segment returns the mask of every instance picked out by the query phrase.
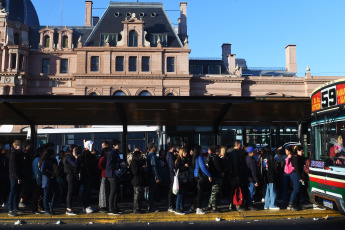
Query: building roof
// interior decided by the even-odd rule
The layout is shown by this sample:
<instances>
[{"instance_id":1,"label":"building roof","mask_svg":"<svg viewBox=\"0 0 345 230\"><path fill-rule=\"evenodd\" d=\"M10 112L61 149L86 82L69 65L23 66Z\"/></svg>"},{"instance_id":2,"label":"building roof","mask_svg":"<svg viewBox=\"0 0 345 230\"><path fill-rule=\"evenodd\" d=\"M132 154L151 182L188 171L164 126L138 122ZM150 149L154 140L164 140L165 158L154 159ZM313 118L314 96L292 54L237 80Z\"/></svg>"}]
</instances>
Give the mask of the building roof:
<instances>
[{"instance_id":1,"label":"building roof","mask_svg":"<svg viewBox=\"0 0 345 230\"><path fill-rule=\"evenodd\" d=\"M174 29L174 28L163 7L163 3L141 3L115 2L111 2L104 14L95 27L93 32L87 40L85 46L100 46L100 38L102 33L119 33L123 30L123 26L122 21L125 21L128 14L135 13L138 20L143 14L142 19L145 23L144 26L144 30L147 31L146 40L150 40L150 35L153 33L166 33L168 38L167 39L167 47L182 47L182 44Z\"/></svg>"},{"instance_id":2,"label":"building roof","mask_svg":"<svg viewBox=\"0 0 345 230\"><path fill-rule=\"evenodd\" d=\"M32 0L0 0L0 2L3 8L5 8L8 13L8 20L21 22L22 23L31 26L39 26L39 19L36 11L31 1Z\"/></svg>"}]
</instances>

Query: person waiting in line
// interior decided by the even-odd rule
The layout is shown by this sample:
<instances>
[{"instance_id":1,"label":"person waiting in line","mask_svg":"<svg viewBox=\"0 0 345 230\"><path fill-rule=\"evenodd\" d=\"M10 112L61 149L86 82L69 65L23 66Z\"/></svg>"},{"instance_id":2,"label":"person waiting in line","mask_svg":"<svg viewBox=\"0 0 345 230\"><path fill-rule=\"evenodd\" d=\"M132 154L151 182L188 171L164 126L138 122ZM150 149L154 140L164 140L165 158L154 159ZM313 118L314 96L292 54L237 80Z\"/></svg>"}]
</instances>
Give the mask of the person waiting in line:
<instances>
[{"instance_id":1,"label":"person waiting in line","mask_svg":"<svg viewBox=\"0 0 345 230\"><path fill-rule=\"evenodd\" d=\"M100 159L98 163L98 167L101 172L101 180L99 194L99 211L103 213L107 212L109 193L109 184L105 176L106 165L107 157L109 150L109 149L110 148L106 147L102 149L102 154Z\"/></svg>"},{"instance_id":2,"label":"person waiting in line","mask_svg":"<svg viewBox=\"0 0 345 230\"><path fill-rule=\"evenodd\" d=\"M274 157L273 153L269 147L265 147L262 156L262 162L261 167L262 175L263 187L265 191L264 208L265 209L275 210L279 210L280 209L276 204L276 200L277 194L276 190L277 174L277 163L274 159Z\"/></svg>"},{"instance_id":3,"label":"person waiting in line","mask_svg":"<svg viewBox=\"0 0 345 230\"><path fill-rule=\"evenodd\" d=\"M168 194L168 211L170 212L174 212L175 210L174 200L175 196L172 191L174 178L174 164L177 158L177 152L175 152L175 146L172 145L168 147L169 150L166 156L166 159L169 170L169 174L170 182Z\"/></svg>"},{"instance_id":4,"label":"person waiting in line","mask_svg":"<svg viewBox=\"0 0 345 230\"><path fill-rule=\"evenodd\" d=\"M2 205L2 207L7 208L8 206L8 197L10 188L9 171L9 159L8 152L1 143L0 148L0 182L1 180L0 187L0 205Z\"/></svg>"},{"instance_id":5,"label":"person waiting in line","mask_svg":"<svg viewBox=\"0 0 345 230\"><path fill-rule=\"evenodd\" d=\"M246 205L248 209L253 211L257 210L257 209L253 207L253 199L256 191L256 187L260 186L259 185L259 178L257 168L257 163L254 157L254 150L251 146L247 148L247 151L248 155L245 160L246 162L246 177L248 189L247 201Z\"/></svg>"},{"instance_id":6,"label":"person waiting in line","mask_svg":"<svg viewBox=\"0 0 345 230\"><path fill-rule=\"evenodd\" d=\"M56 202L58 191L56 184L56 180L54 184L54 182L56 173L54 172L53 159L55 159L54 152L55 151L51 149L47 149L44 153L40 160L39 165L40 170L42 175L42 187L44 190L44 197L43 204L46 216L47 215L53 215L54 213L55 202Z\"/></svg>"},{"instance_id":7,"label":"person waiting in line","mask_svg":"<svg viewBox=\"0 0 345 230\"><path fill-rule=\"evenodd\" d=\"M31 140L25 140L24 143L24 150L22 153L22 163L21 167L22 177L22 182L20 186L19 187L19 196L20 200L19 205L18 203L19 208L25 208L30 202L33 181L32 176L32 165L34 150L33 152L32 144Z\"/></svg>"},{"instance_id":8,"label":"person waiting in line","mask_svg":"<svg viewBox=\"0 0 345 230\"><path fill-rule=\"evenodd\" d=\"M284 174L285 161L287 156L285 153L285 149L281 147L278 147L276 150L276 154L274 157L274 159L277 163L277 181L276 185L277 191L277 201L278 203L282 203L287 202L287 194L284 201L283 193L284 194L286 194L288 192L284 190Z\"/></svg>"},{"instance_id":9,"label":"person waiting in line","mask_svg":"<svg viewBox=\"0 0 345 230\"><path fill-rule=\"evenodd\" d=\"M121 142L115 139L110 142L112 143L111 144L112 150L108 153L106 163L105 177L106 177L110 185L109 202L109 210L108 214L111 215L118 215L123 212L119 209L118 205L118 201L120 193L120 182L119 178L116 174L116 171L120 169L120 152L119 150Z\"/></svg>"},{"instance_id":10,"label":"person waiting in line","mask_svg":"<svg viewBox=\"0 0 345 230\"><path fill-rule=\"evenodd\" d=\"M213 213L217 213L221 212L217 209L217 199L219 195L222 185L222 179L224 176L224 169L222 165L220 157L219 158L220 152L220 147L218 146L214 146L210 148L211 152L209 156L208 167L209 165L209 171L212 176L211 191L211 193L208 205L208 210L209 210Z\"/></svg>"},{"instance_id":11,"label":"person waiting in line","mask_svg":"<svg viewBox=\"0 0 345 230\"><path fill-rule=\"evenodd\" d=\"M197 183L197 191L196 210L196 214L205 214L205 213L201 208L202 196L207 184L207 180L210 182L212 182L211 174L210 173L207 169L202 155L203 150L201 146L197 145L194 148L193 162L194 174L195 179L196 177Z\"/></svg>"},{"instance_id":12,"label":"person waiting in line","mask_svg":"<svg viewBox=\"0 0 345 230\"><path fill-rule=\"evenodd\" d=\"M139 151L134 151L132 156L132 160L130 166L131 172L133 176L131 182L133 186L134 193L133 200L133 213L136 214L140 214L144 213L142 209L142 196L143 198L142 192L142 188L144 184L144 178L145 172L144 170L146 166L144 163L143 157L143 153Z\"/></svg>"},{"instance_id":13,"label":"person waiting in line","mask_svg":"<svg viewBox=\"0 0 345 230\"><path fill-rule=\"evenodd\" d=\"M94 150L94 142L93 142L89 140L89 141L84 142L84 146L85 150L84 149L82 160L81 158L81 163L83 166L81 171L82 179L83 179L84 187L82 196L83 210L86 213L90 213L94 212L94 209L90 206L90 202L89 200L92 187L95 183L97 181L98 173L98 162L97 158L96 153Z\"/></svg>"},{"instance_id":14,"label":"person waiting in line","mask_svg":"<svg viewBox=\"0 0 345 230\"><path fill-rule=\"evenodd\" d=\"M32 187L33 191L32 192L32 203L31 201L32 207L32 214L40 214L39 210L43 210L41 203L42 203L43 199L42 180L42 174L39 168L39 163L41 158L42 158L44 151L43 147L39 147L37 150L37 153L32 163L32 167L34 182Z\"/></svg>"},{"instance_id":15,"label":"person waiting in line","mask_svg":"<svg viewBox=\"0 0 345 230\"><path fill-rule=\"evenodd\" d=\"M187 150L184 148L180 148L178 156L175 162L175 169L176 173L178 170L179 185L179 189L176 200L176 207L175 214L182 215L186 214L183 210L183 199L187 191L187 187L189 182L189 174L188 176L190 166L188 160L187 154Z\"/></svg>"},{"instance_id":16,"label":"person waiting in line","mask_svg":"<svg viewBox=\"0 0 345 230\"><path fill-rule=\"evenodd\" d=\"M63 160L64 166L64 170L66 174L67 186L67 192L66 201L67 207L66 214L69 215L76 215L72 208L72 197L75 190L77 186L77 170L79 163L79 158L77 153L78 149L79 148L75 145L71 145L69 150L67 151Z\"/></svg>"},{"instance_id":17,"label":"person waiting in line","mask_svg":"<svg viewBox=\"0 0 345 230\"><path fill-rule=\"evenodd\" d=\"M159 161L156 155L156 147L154 143L150 143L148 147L149 153L147 156L148 171L148 175L149 195L149 205L148 209L150 212L159 211L158 207L155 206L155 201L157 201L159 197L159 188L158 184L160 183L160 177L158 168L159 166Z\"/></svg>"},{"instance_id":18,"label":"person waiting in line","mask_svg":"<svg viewBox=\"0 0 345 230\"><path fill-rule=\"evenodd\" d=\"M230 201L229 210L245 211L244 210L244 208L238 205L235 207L233 204L233 198L235 193L235 189L243 184L244 178L243 180L244 175L243 170L245 164L244 161L244 156L246 155L243 151L241 141L237 140L234 142L234 146L233 148L229 148L226 154L226 156L228 159L232 170L230 182L231 182L230 189Z\"/></svg>"},{"instance_id":19,"label":"person waiting in line","mask_svg":"<svg viewBox=\"0 0 345 230\"><path fill-rule=\"evenodd\" d=\"M230 202L229 196L230 190L230 185L231 185L230 181L231 175L231 166L229 160L226 156L226 154L227 148L224 146L222 146L220 150L220 154L219 155L222 167L224 171L224 175L222 179L221 198L220 202L224 204L229 204Z\"/></svg>"},{"instance_id":20,"label":"person waiting in line","mask_svg":"<svg viewBox=\"0 0 345 230\"><path fill-rule=\"evenodd\" d=\"M296 207L297 201L297 197L299 197L300 185L300 180L295 170L293 165L297 166L299 164L297 156L294 156L294 152L291 146L286 146L285 150L287 157L285 161L286 161L284 168L284 191L283 195L284 201L287 200L287 194L288 186L291 179L293 186L293 190L291 193L289 203L287 209L289 210L296 211L300 209L297 205ZM291 162L294 161L294 164Z\"/></svg>"},{"instance_id":21,"label":"person waiting in line","mask_svg":"<svg viewBox=\"0 0 345 230\"><path fill-rule=\"evenodd\" d=\"M296 209L300 210L301 208L300 202L301 200L301 192L304 187L305 189L304 183L305 179L304 166L305 163L304 150L302 146L296 146L295 149L294 153L291 159L292 166L294 169L292 173L290 175L291 180L293 183L293 192L291 192L296 194L294 198L290 200L290 205L292 202L292 204L295 208Z\"/></svg>"},{"instance_id":22,"label":"person waiting in line","mask_svg":"<svg viewBox=\"0 0 345 230\"><path fill-rule=\"evenodd\" d=\"M21 141L17 140L16 139L13 143L13 149L10 154L9 159L9 167L10 185L11 187L9 195L8 207L9 211L8 215L11 216L17 216L15 215L21 213L18 208L17 196L18 196L19 185L22 183L22 177L21 173L20 168L22 165L22 150L21 152L22 145Z\"/></svg>"}]
</instances>

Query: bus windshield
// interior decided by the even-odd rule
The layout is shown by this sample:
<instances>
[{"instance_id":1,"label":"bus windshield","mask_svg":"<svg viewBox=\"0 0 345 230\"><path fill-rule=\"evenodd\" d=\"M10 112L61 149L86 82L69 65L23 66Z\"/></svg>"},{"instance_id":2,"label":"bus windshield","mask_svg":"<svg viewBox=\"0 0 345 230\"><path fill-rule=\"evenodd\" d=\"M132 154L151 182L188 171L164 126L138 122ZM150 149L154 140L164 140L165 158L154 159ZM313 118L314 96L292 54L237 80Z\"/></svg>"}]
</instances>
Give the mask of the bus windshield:
<instances>
[{"instance_id":1,"label":"bus windshield","mask_svg":"<svg viewBox=\"0 0 345 230\"><path fill-rule=\"evenodd\" d=\"M313 160L317 160L324 161L326 166L332 166L345 167L345 154L344 143L343 139L345 136L345 118L340 121L333 121L331 120L316 124L312 125L312 129L314 146L314 151Z\"/></svg>"}]
</instances>

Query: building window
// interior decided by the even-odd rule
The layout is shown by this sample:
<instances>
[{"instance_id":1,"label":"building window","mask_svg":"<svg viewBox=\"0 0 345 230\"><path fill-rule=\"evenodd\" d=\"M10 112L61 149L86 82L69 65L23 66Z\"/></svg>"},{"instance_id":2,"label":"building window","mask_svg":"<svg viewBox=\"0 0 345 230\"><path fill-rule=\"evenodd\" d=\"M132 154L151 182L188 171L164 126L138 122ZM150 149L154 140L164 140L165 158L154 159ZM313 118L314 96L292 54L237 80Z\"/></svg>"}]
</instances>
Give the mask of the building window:
<instances>
[{"instance_id":1,"label":"building window","mask_svg":"<svg viewBox=\"0 0 345 230\"><path fill-rule=\"evenodd\" d=\"M134 72L137 71L137 57L129 57L129 70L130 72Z\"/></svg>"},{"instance_id":2,"label":"building window","mask_svg":"<svg viewBox=\"0 0 345 230\"><path fill-rule=\"evenodd\" d=\"M99 71L99 56L91 56L91 71Z\"/></svg>"},{"instance_id":3,"label":"building window","mask_svg":"<svg viewBox=\"0 0 345 230\"><path fill-rule=\"evenodd\" d=\"M158 44L158 37L160 40L160 44L161 42L162 47L166 47L167 45L167 34L151 34L151 36L150 43L152 47L156 47Z\"/></svg>"},{"instance_id":4,"label":"building window","mask_svg":"<svg viewBox=\"0 0 345 230\"><path fill-rule=\"evenodd\" d=\"M167 57L167 72L175 72L175 58L173 57Z\"/></svg>"},{"instance_id":5,"label":"building window","mask_svg":"<svg viewBox=\"0 0 345 230\"><path fill-rule=\"evenodd\" d=\"M122 56L117 56L116 59L116 71L124 71L124 57Z\"/></svg>"},{"instance_id":6,"label":"building window","mask_svg":"<svg viewBox=\"0 0 345 230\"><path fill-rule=\"evenodd\" d=\"M88 95L90 96L98 96L97 93L93 92Z\"/></svg>"},{"instance_id":7,"label":"building window","mask_svg":"<svg viewBox=\"0 0 345 230\"><path fill-rule=\"evenodd\" d=\"M203 66L201 65L191 65L190 68L190 74L203 74Z\"/></svg>"},{"instance_id":8,"label":"building window","mask_svg":"<svg viewBox=\"0 0 345 230\"><path fill-rule=\"evenodd\" d=\"M169 93L165 96L176 96L172 93Z\"/></svg>"},{"instance_id":9,"label":"building window","mask_svg":"<svg viewBox=\"0 0 345 230\"><path fill-rule=\"evenodd\" d=\"M49 48L50 46L50 36L49 35L45 35L44 38L44 46L45 48Z\"/></svg>"},{"instance_id":10,"label":"building window","mask_svg":"<svg viewBox=\"0 0 345 230\"><path fill-rule=\"evenodd\" d=\"M68 48L68 36L64 35L62 38L62 47L64 48Z\"/></svg>"},{"instance_id":11,"label":"building window","mask_svg":"<svg viewBox=\"0 0 345 230\"><path fill-rule=\"evenodd\" d=\"M221 74L221 66L219 65L209 65L208 68L208 74Z\"/></svg>"},{"instance_id":12,"label":"building window","mask_svg":"<svg viewBox=\"0 0 345 230\"><path fill-rule=\"evenodd\" d=\"M133 30L129 32L129 47L137 47L138 45L138 35L136 31Z\"/></svg>"},{"instance_id":13,"label":"building window","mask_svg":"<svg viewBox=\"0 0 345 230\"><path fill-rule=\"evenodd\" d=\"M139 96L151 96L153 95L149 92L145 90L141 92L140 92Z\"/></svg>"},{"instance_id":14,"label":"building window","mask_svg":"<svg viewBox=\"0 0 345 230\"><path fill-rule=\"evenodd\" d=\"M45 74L49 74L50 70L50 59L46 58L43 58L42 61L42 73Z\"/></svg>"},{"instance_id":15,"label":"building window","mask_svg":"<svg viewBox=\"0 0 345 230\"><path fill-rule=\"evenodd\" d=\"M142 72L149 72L150 70L150 57L142 57Z\"/></svg>"},{"instance_id":16,"label":"building window","mask_svg":"<svg viewBox=\"0 0 345 230\"><path fill-rule=\"evenodd\" d=\"M11 69L16 69L17 54L12 54L11 57L12 61L11 59Z\"/></svg>"},{"instance_id":17,"label":"building window","mask_svg":"<svg viewBox=\"0 0 345 230\"><path fill-rule=\"evenodd\" d=\"M60 68L60 73L68 73L68 59L61 59Z\"/></svg>"},{"instance_id":18,"label":"building window","mask_svg":"<svg viewBox=\"0 0 345 230\"><path fill-rule=\"evenodd\" d=\"M18 66L19 70L23 71L24 69L24 55L21 54L19 57L19 62Z\"/></svg>"},{"instance_id":19,"label":"building window","mask_svg":"<svg viewBox=\"0 0 345 230\"><path fill-rule=\"evenodd\" d=\"M123 91L119 90L117 91L112 95L115 96L126 96L126 95Z\"/></svg>"},{"instance_id":20,"label":"building window","mask_svg":"<svg viewBox=\"0 0 345 230\"><path fill-rule=\"evenodd\" d=\"M20 34L16 33L14 35L14 45L19 45L19 35Z\"/></svg>"},{"instance_id":21,"label":"building window","mask_svg":"<svg viewBox=\"0 0 345 230\"><path fill-rule=\"evenodd\" d=\"M99 36L101 36L100 41L100 46L105 46L107 38L108 38L109 45L112 46L116 46L118 39L118 34L116 33L103 33Z\"/></svg>"}]
</instances>

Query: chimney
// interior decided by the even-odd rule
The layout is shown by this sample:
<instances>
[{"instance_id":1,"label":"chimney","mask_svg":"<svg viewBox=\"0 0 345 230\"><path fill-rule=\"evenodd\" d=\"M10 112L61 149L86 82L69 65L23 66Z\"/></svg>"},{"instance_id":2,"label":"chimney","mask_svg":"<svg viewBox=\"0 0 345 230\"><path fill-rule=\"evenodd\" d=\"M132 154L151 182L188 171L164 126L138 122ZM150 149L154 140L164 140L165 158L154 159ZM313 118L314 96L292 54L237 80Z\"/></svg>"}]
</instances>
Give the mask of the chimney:
<instances>
[{"instance_id":1,"label":"chimney","mask_svg":"<svg viewBox=\"0 0 345 230\"><path fill-rule=\"evenodd\" d=\"M92 26L92 8L93 2L91 1L86 0L85 3L85 26Z\"/></svg>"},{"instance_id":2,"label":"chimney","mask_svg":"<svg viewBox=\"0 0 345 230\"><path fill-rule=\"evenodd\" d=\"M296 45L288 45L285 47L286 59L286 71L291 72L297 73L297 69L296 52Z\"/></svg>"},{"instance_id":3,"label":"chimney","mask_svg":"<svg viewBox=\"0 0 345 230\"><path fill-rule=\"evenodd\" d=\"M181 38L183 38L187 37L187 2L181 2L180 5L180 18L178 20L178 33Z\"/></svg>"},{"instance_id":4,"label":"chimney","mask_svg":"<svg viewBox=\"0 0 345 230\"><path fill-rule=\"evenodd\" d=\"M99 17L97 16L93 17L92 16L93 22L93 26L96 26L99 20Z\"/></svg>"},{"instance_id":5,"label":"chimney","mask_svg":"<svg viewBox=\"0 0 345 230\"><path fill-rule=\"evenodd\" d=\"M234 62L235 58L235 55L231 55L231 44L229 43L223 43L222 48L222 60L224 64L224 65L229 71L229 73L233 72L235 69L235 62Z\"/></svg>"}]
</instances>

